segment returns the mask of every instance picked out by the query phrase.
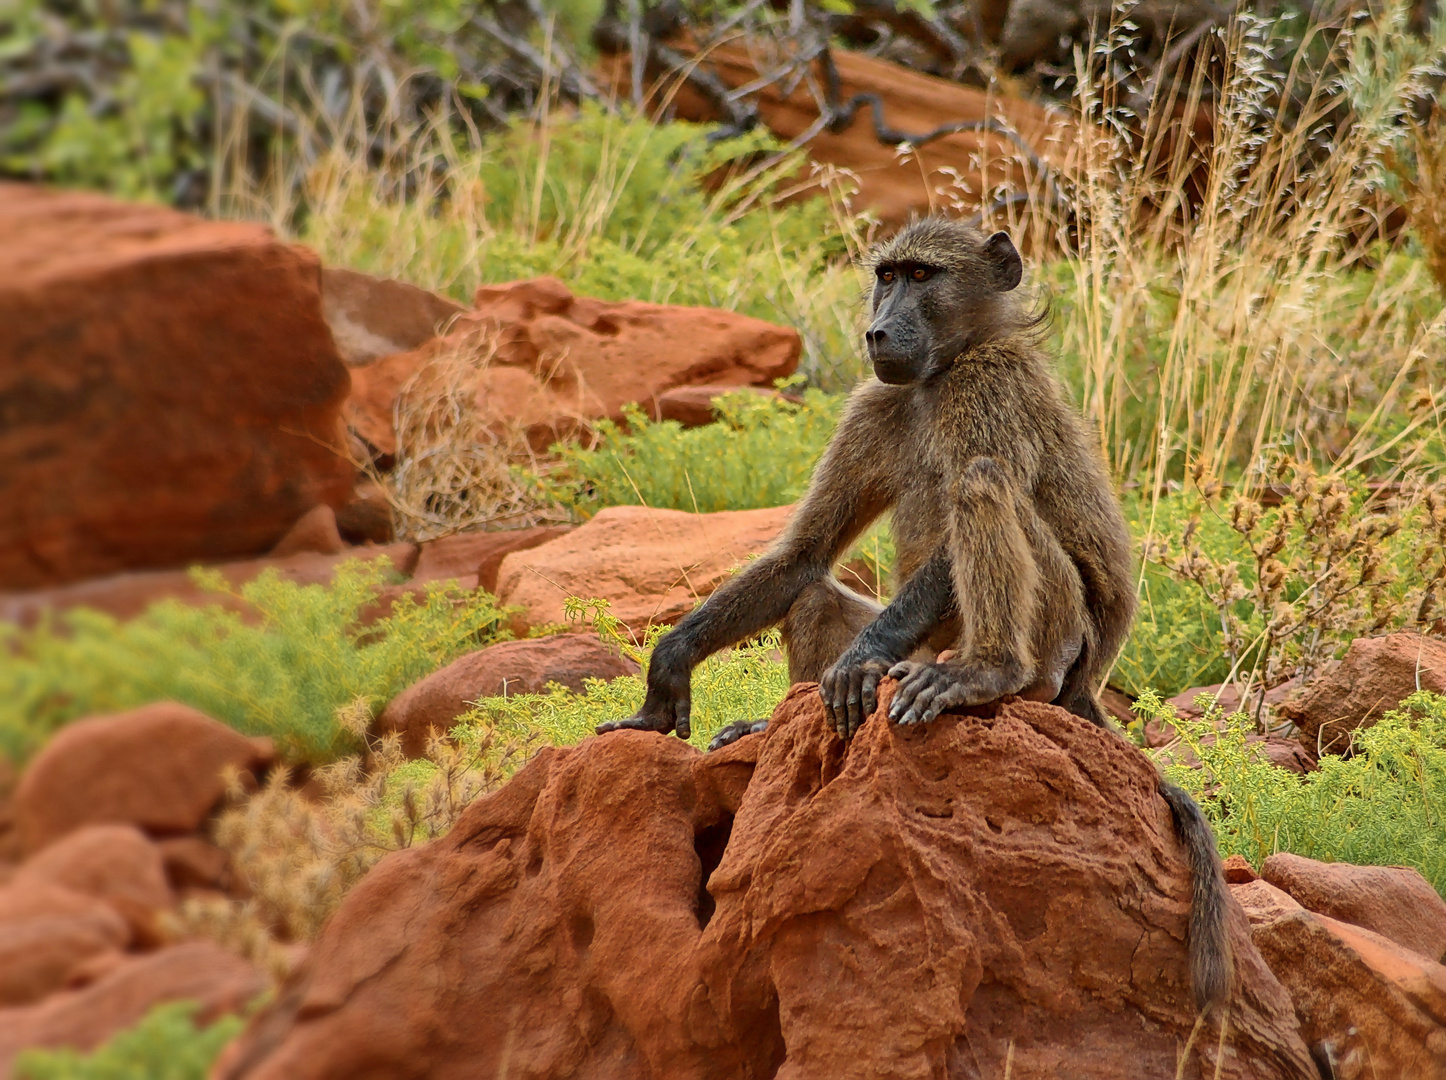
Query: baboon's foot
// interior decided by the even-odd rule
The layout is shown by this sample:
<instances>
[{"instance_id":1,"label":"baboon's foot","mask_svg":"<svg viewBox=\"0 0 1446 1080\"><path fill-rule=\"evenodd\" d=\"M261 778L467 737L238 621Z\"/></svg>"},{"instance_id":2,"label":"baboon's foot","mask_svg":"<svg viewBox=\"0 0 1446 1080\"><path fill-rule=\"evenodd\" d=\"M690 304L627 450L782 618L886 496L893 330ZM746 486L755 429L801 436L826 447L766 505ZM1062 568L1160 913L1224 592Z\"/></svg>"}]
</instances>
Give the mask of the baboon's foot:
<instances>
[{"instance_id":1,"label":"baboon's foot","mask_svg":"<svg viewBox=\"0 0 1446 1080\"><path fill-rule=\"evenodd\" d=\"M764 732L769 724L767 719L747 721L735 721L725 726L716 733L710 741L707 750L711 752L729 745L748 735Z\"/></svg>"},{"instance_id":2,"label":"baboon's foot","mask_svg":"<svg viewBox=\"0 0 1446 1080\"><path fill-rule=\"evenodd\" d=\"M649 731L665 734L672 732L683 738L689 737L690 731L685 717L681 725L673 718L663 715L641 712L626 718L604 722L596 726L595 731L599 735L618 730L638 730Z\"/></svg>"},{"instance_id":3,"label":"baboon's foot","mask_svg":"<svg viewBox=\"0 0 1446 1080\"><path fill-rule=\"evenodd\" d=\"M924 663L905 661L892 666L889 676L901 680L890 705L889 718L900 724L928 723L945 711L989 702L1019 691L1022 680L1010 665L994 668L956 662Z\"/></svg>"}]
</instances>

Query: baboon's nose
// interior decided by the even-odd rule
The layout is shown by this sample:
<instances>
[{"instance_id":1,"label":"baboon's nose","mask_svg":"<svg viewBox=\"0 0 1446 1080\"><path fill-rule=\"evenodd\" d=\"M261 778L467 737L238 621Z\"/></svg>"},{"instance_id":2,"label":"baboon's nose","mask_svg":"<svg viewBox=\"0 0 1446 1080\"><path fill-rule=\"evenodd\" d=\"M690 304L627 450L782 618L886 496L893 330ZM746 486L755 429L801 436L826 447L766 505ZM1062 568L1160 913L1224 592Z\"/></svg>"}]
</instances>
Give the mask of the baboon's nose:
<instances>
[{"instance_id":1,"label":"baboon's nose","mask_svg":"<svg viewBox=\"0 0 1446 1080\"><path fill-rule=\"evenodd\" d=\"M867 345L872 349L876 349L883 345L888 336L885 330L870 327L866 332L865 336Z\"/></svg>"}]
</instances>

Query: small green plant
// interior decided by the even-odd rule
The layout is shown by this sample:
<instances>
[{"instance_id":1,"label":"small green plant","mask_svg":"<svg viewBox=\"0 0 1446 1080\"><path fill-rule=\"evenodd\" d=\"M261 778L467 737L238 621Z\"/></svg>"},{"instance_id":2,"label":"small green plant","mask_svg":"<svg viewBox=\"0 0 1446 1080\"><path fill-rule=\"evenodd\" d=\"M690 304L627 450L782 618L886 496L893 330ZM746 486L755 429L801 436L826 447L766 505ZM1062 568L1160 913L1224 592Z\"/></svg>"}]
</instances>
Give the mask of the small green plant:
<instances>
[{"instance_id":1,"label":"small green plant","mask_svg":"<svg viewBox=\"0 0 1446 1080\"><path fill-rule=\"evenodd\" d=\"M1350 758L1325 755L1318 771L1301 775L1276 767L1266 759L1259 743L1250 741L1255 719L1242 713L1226 718L1216 708L1198 722L1183 720L1153 692L1144 693L1134 704L1137 715L1171 725L1203 767L1164 763L1166 776L1193 794L1214 825L1222 855L1240 854L1258 867L1271 853L1286 851L1326 862L1413 866L1446 896L1446 710L1446 698L1423 691L1413 695L1371 727L1355 733Z\"/></svg>"},{"instance_id":2,"label":"small green plant","mask_svg":"<svg viewBox=\"0 0 1446 1080\"><path fill-rule=\"evenodd\" d=\"M700 512L711 512L781 506L797 500L805 490L818 459L836 427L843 397L805 390L800 403L764 397L743 390L717 399L718 422L687 430L675 421L651 422L638 406L628 409L626 427L602 420L594 447L554 446L563 465L545 481L554 498L585 515L611 505L637 505Z\"/></svg>"},{"instance_id":3,"label":"small green plant","mask_svg":"<svg viewBox=\"0 0 1446 1080\"><path fill-rule=\"evenodd\" d=\"M174 1002L156 1006L134 1027L118 1033L91 1054L69 1049L23 1051L14 1062L16 1080L204 1080L224 1045L239 1033L245 1022L238 1016L225 1016L202 1028L194 1022L197 1006L187 1002Z\"/></svg>"},{"instance_id":4,"label":"small green plant","mask_svg":"<svg viewBox=\"0 0 1446 1080\"><path fill-rule=\"evenodd\" d=\"M0 627L0 753L20 762L61 724L81 716L122 710L162 699L187 703L247 734L270 736L289 760L322 764L359 747L358 738L337 720L338 708L379 708L395 693L462 653L510 636L504 628L509 613L484 592L471 593L448 584L429 585L422 599L405 594L385 617L363 625L364 609L376 600L388 578L387 563L343 562L330 585L297 585L269 570L234 592L217 571L196 571L197 579L211 591L232 597L248 614L213 606L200 608L164 600L126 623L93 611L76 610L34 631Z\"/></svg>"}]
</instances>

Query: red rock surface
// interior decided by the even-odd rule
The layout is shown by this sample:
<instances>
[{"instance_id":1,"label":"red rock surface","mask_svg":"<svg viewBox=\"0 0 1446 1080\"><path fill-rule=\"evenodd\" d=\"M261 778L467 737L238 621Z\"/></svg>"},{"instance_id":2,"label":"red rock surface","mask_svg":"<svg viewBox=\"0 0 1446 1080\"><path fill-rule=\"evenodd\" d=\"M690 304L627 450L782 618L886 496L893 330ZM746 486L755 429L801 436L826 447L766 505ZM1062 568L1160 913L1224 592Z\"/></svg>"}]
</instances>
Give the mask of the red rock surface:
<instances>
[{"instance_id":1,"label":"red rock surface","mask_svg":"<svg viewBox=\"0 0 1446 1080\"><path fill-rule=\"evenodd\" d=\"M1341 752L1348 747L1351 732L1371 725L1419 688L1439 693L1446 692L1446 641L1410 633L1399 633L1377 638L1358 638L1352 641L1344 658L1331 669L1322 673L1303 694L1279 705L1278 713L1298 725L1300 741L1308 752Z\"/></svg>"},{"instance_id":2,"label":"red rock surface","mask_svg":"<svg viewBox=\"0 0 1446 1080\"><path fill-rule=\"evenodd\" d=\"M422 543L412 581L416 583L452 579L474 579L478 587L495 593L499 569L505 557L515 551L528 550L568 533L573 526L557 525L501 531L458 534Z\"/></svg>"},{"instance_id":3,"label":"red rock surface","mask_svg":"<svg viewBox=\"0 0 1446 1080\"><path fill-rule=\"evenodd\" d=\"M269 740L249 738L187 706L164 701L122 713L74 721L60 729L29 763L18 784L13 803L21 848L31 854L82 826L104 823L131 824L158 836L194 833L224 794L223 771L230 767L246 770L264 767L274 759Z\"/></svg>"},{"instance_id":4,"label":"red rock surface","mask_svg":"<svg viewBox=\"0 0 1446 1080\"><path fill-rule=\"evenodd\" d=\"M383 357L414 349L441 333L453 319L465 311L462 305L407 283L373 276L347 269L330 267L322 270L322 298L324 315L341 358L349 366L361 366Z\"/></svg>"},{"instance_id":5,"label":"red rock surface","mask_svg":"<svg viewBox=\"0 0 1446 1080\"><path fill-rule=\"evenodd\" d=\"M931 141L918 148L917 158L899 159L894 142L877 139L868 107L864 107L841 132L820 131L806 145L811 159L852 172L858 191L851 201L856 209L870 209L885 225L903 225L911 215L954 209L968 216L979 208L981 194L1008 180L1020 187L1029 179L1019 147L1005 135L982 131L963 131ZM1073 127L1063 114L1050 112L1033 101L994 94L916 72L891 62L836 48L831 52L840 78L842 102L860 93L878 94L883 100L885 124L910 136L932 132L944 123L997 120L1014 130L1034 154L1058 169L1067 159L1075 140ZM806 84L793 80L793 92L781 99L778 86L767 87L756 96L760 115L769 130L784 140L793 140L817 125L818 107ZM734 88L759 77L755 56L746 46L728 44L710 51L708 61L724 84ZM669 85L668 108L682 120L718 120L715 110L687 85L673 94ZM602 59L602 76L620 88L630 85L630 58L621 55ZM954 176L962 177L968 190L955 183ZM822 77L815 62L813 76Z\"/></svg>"},{"instance_id":6,"label":"red rock surface","mask_svg":"<svg viewBox=\"0 0 1446 1080\"><path fill-rule=\"evenodd\" d=\"M1408 867L1360 866L1342 863L1325 863L1288 853L1276 853L1265 860L1260 876L1309 910L1371 930L1427 958L1441 962L1446 951L1446 902L1417 870Z\"/></svg>"},{"instance_id":7,"label":"red rock surface","mask_svg":"<svg viewBox=\"0 0 1446 1080\"><path fill-rule=\"evenodd\" d=\"M575 690L582 690L586 678L610 679L640 671L638 665L590 633L569 633L540 638L508 641L462 656L399 694L377 718L375 729L379 736L395 732L401 735L403 751L414 758L423 752L432 733L444 734L459 716L480 698L541 692L548 683L556 682Z\"/></svg>"},{"instance_id":8,"label":"red rock surface","mask_svg":"<svg viewBox=\"0 0 1446 1080\"><path fill-rule=\"evenodd\" d=\"M269 554L274 558L284 558L291 555L309 552L330 555L342 554L347 549L338 529L336 513L329 505L321 504L304 514L280 540Z\"/></svg>"},{"instance_id":9,"label":"red rock surface","mask_svg":"<svg viewBox=\"0 0 1446 1080\"><path fill-rule=\"evenodd\" d=\"M721 584L745 559L766 549L782 530L792 507L700 514L635 506L607 507L579 529L528 551L507 555L499 570L497 594L503 604L523 606L522 626L565 622L564 600L570 596L608 599L612 612L640 639L649 624L673 624Z\"/></svg>"},{"instance_id":10,"label":"red rock surface","mask_svg":"<svg viewBox=\"0 0 1446 1080\"><path fill-rule=\"evenodd\" d=\"M126 919L133 940L151 946L161 940L156 917L174 903L160 849L133 825L91 825L72 831L24 862L11 881L11 887L18 888L44 884L61 886L107 903Z\"/></svg>"},{"instance_id":11,"label":"red rock surface","mask_svg":"<svg viewBox=\"0 0 1446 1080\"><path fill-rule=\"evenodd\" d=\"M1246 884L1259 878L1248 860L1238 854L1226 857L1223 861L1223 873L1228 884Z\"/></svg>"},{"instance_id":12,"label":"red rock surface","mask_svg":"<svg viewBox=\"0 0 1446 1080\"><path fill-rule=\"evenodd\" d=\"M191 1001L198 1006L197 1019L204 1024L245 1006L266 988L262 977L246 962L214 944L197 942L178 945L111 965L91 984L52 996L29 1007L0 1009L0 1076L8 1076L13 1058L23 1049L69 1047L84 1051L92 1050L117 1032L135 1026L154 1006L171 1001Z\"/></svg>"},{"instance_id":13,"label":"red rock surface","mask_svg":"<svg viewBox=\"0 0 1446 1080\"><path fill-rule=\"evenodd\" d=\"M944 717L925 730L907 731L873 718L846 749L827 726L813 685L793 689L765 735L706 756L671 738L628 731L541 753L503 789L474 803L447 838L385 858L348 896L313 951L310 964L222 1058L217 1080L498 1076L647 1078L998 1077L1066 1077L1315 1078L1290 1002L1253 948L1243 913L1232 905L1228 922L1240 972L1217 1072L1218 1029L1208 1022L1176 1071L1194 1022L1184 940L1190 892L1189 874L1151 764L1122 741L1046 704L1008 703L992 717Z\"/></svg>"},{"instance_id":14,"label":"red rock surface","mask_svg":"<svg viewBox=\"0 0 1446 1080\"><path fill-rule=\"evenodd\" d=\"M320 267L314 254L278 241L261 225L204 221L160 206L125 204L94 194L0 184L0 356L0 399L7 403L0 450L0 589L34 589L117 572L256 555L269 550L303 512L320 502L341 505L356 470L344 459L341 411L349 380L321 314Z\"/></svg>"},{"instance_id":15,"label":"red rock surface","mask_svg":"<svg viewBox=\"0 0 1446 1080\"><path fill-rule=\"evenodd\" d=\"M248 610L241 600L206 591L194 583L189 570L126 573L56 588L22 593L0 593L0 621L33 627L45 614L83 606L124 619L136 616L158 600L173 599L196 606L218 604L236 611ZM334 556L308 552L278 558L267 558L219 565L215 567L235 590L273 567L282 578L300 584L325 584L331 582L338 564L349 559L368 561L385 556L395 570L408 574L417 560L417 544L396 543L381 547L354 547Z\"/></svg>"},{"instance_id":16,"label":"red rock surface","mask_svg":"<svg viewBox=\"0 0 1446 1080\"><path fill-rule=\"evenodd\" d=\"M6 1006L29 1005L64 987L75 971L89 959L124 948L131 939L125 919L107 903L52 883L12 883L0 889L0 1017Z\"/></svg>"},{"instance_id":17,"label":"red rock surface","mask_svg":"<svg viewBox=\"0 0 1446 1080\"><path fill-rule=\"evenodd\" d=\"M794 330L726 311L638 302L611 303L575 296L557 279L543 278L478 289L473 312L458 319L450 333L413 351L392 356L353 371L353 390L347 405L348 423L376 450L387 455L397 451L392 415L398 393L413 378L425 383L435 365L455 356L487 356L475 376L477 409L492 427L522 430L538 450L597 418L623 419L622 406L635 401L651 411L659 394L680 385L767 386L796 370L802 343Z\"/></svg>"},{"instance_id":18,"label":"red rock surface","mask_svg":"<svg viewBox=\"0 0 1446 1080\"><path fill-rule=\"evenodd\" d=\"M717 418L714 407L716 400L726 394L735 393L740 389L747 390L762 399L787 400L784 395L775 390L756 387L699 386L683 386L668 390L656 397L654 417L659 420L674 420L686 428L698 427L714 422Z\"/></svg>"},{"instance_id":19,"label":"red rock surface","mask_svg":"<svg viewBox=\"0 0 1446 1080\"><path fill-rule=\"evenodd\" d=\"M1252 938L1272 970L1291 993L1303 1035L1318 1059L1328 1065L1333 1080L1437 1080L1446 1074L1446 968L1368 930L1307 911L1286 894L1263 880L1232 888L1250 919Z\"/></svg>"}]
</instances>

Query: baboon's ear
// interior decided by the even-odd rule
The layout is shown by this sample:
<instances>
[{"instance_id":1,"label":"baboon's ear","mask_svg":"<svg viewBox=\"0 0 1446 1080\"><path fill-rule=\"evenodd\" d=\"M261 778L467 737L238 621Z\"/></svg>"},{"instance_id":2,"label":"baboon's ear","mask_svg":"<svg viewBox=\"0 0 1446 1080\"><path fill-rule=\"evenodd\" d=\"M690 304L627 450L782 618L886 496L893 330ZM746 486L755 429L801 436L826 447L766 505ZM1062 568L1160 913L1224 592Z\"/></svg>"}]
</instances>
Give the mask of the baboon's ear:
<instances>
[{"instance_id":1,"label":"baboon's ear","mask_svg":"<svg viewBox=\"0 0 1446 1080\"><path fill-rule=\"evenodd\" d=\"M994 285L1000 291L1010 291L1019 285L1022 279L1022 259L1007 233L1002 230L991 235L985 242L984 252L990 266Z\"/></svg>"}]
</instances>

